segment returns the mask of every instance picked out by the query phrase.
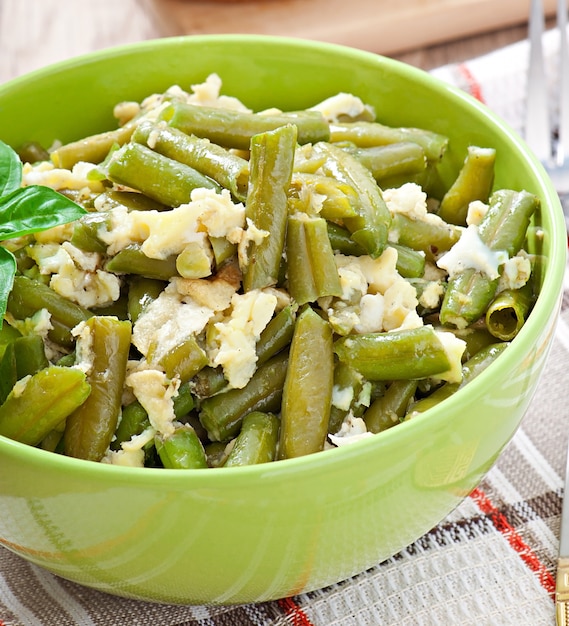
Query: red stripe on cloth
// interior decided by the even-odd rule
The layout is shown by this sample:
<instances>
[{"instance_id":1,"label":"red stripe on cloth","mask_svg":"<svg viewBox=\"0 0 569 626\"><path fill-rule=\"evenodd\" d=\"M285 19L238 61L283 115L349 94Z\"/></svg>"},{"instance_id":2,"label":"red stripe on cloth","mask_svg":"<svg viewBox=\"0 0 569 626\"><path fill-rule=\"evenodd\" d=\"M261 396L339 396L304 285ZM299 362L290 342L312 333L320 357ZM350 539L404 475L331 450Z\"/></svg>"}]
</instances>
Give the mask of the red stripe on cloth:
<instances>
[{"instance_id":1,"label":"red stripe on cloth","mask_svg":"<svg viewBox=\"0 0 569 626\"><path fill-rule=\"evenodd\" d=\"M466 82L469 94L484 104L484 99L481 86L472 73L466 64L462 63L463 64L459 64L457 68L462 77Z\"/></svg>"},{"instance_id":2,"label":"red stripe on cloth","mask_svg":"<svg viewBox=\"0 0 569 626\"><path fill-rule=\"evenodd\" d=\"M313 626L312 623L297 603L291 598L283 598L278 601L279 606L284 612L287 617L292 618L291 622L292 626Z\"/></svg>"},{"instance_id":3,"label":"red stripe on cloth","mask_svg":"<svg viewBox=\"0 0 569 626\"><path fill-rule=\"evenodd\" d=\"M555 594L555 579L545 566L541 562L537 556L508 521L504 514L499 511L484 492L478 488L469 495L485 515L488 515L494 526L508 541L511 546L529 568L532 571L537 574L539 581L542 586L550 595L554 600Z\"/></svg>"}]
</instances>

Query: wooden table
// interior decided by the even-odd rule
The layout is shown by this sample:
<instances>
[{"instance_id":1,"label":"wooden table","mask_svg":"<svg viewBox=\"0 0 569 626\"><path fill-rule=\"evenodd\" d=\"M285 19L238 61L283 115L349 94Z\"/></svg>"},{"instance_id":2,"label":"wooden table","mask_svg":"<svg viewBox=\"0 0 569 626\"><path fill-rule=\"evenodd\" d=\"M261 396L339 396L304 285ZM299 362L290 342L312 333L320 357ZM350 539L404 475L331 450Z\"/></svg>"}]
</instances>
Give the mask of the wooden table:
<instances>
[{"instance_id":1,"label":"wooden table","mask_svg":"<svg viewBox=\"0 0 569 626\"><path fill-rule=\"evenodd\" d=\"M527 35L526 17L530 0L405 0L401 2L387 0L202 0L0 0L0 83L50 63L109 46L160 37L187 34L225 32L251 32L311 38L351 45L398 58L425 69L471 57L523 38ZM555 0L544 0L549 13L553 11Z\"/></svg>"}]
</instances>

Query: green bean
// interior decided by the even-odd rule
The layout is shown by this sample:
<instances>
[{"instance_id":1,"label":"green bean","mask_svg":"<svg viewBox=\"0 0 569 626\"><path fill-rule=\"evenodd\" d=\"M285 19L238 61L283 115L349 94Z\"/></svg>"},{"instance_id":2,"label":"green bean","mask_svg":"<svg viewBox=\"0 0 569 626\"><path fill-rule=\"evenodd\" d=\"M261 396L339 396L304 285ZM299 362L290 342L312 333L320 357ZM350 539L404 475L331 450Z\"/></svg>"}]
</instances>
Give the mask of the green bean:
<instances>
[{"instance_id":1,"label":"green bean","mask_svg":"<svg viewBox=\"0 0 569 626\"><path fill-rule=\"evenodd\" d=\"M191 382L193 392L199 399L203 399L211 397L222 391L228 384L221 367L215 367L206 366L195 375Z\"/></svg>"},{"instance_id":2,"label":"green bean","mask_svg":"<svg viewBox=\"0 0 569 626\"><path fill-rule=\"evenodd\" d=\"M34 446L38 445L46 435L55 428L88 399L90 388L84 373L77 369L50 366L17 383L0 407L0 435Z\"/></svg>"},{"instance_id":3,"label":"green bean","mask_svg":"<svg viewBox=\"0 0 569 626\"><path fill-rule=\"evenodd\" d=\"M71 352L64 355L57 359L55 364L62 367L70 367L76 364L76 352Z\"/></svg>"},{"instance_id":4,"label":"green bean","mask_svg":"<svg viewBox=\"0 0 569 626\"><path fill-rule=\"evenodd\" d=\"M309 216L301 212L288 216L286 239L288 290L296 303L300 305L310 302L315 302L318 298L326 296L342 296L342 290L333 252L328 235L326 221L322 218Z\"/></svg>"},{"instance_id":5,"label":"green bean","mask_svg":"<svg viewBox=\"0 0 569 626\"><path fill-rule=\"evenodd\" d=\"M284 308L273 317L262 332L256 345L257 365L258 366L264 363L289 345L292 340L296 319L295 306L289 305Z\"/></svg>"},{"instance_id":6,"label":"green bean","mask_svg":"<svg viewBox=\"0 0 569 626\"><path fill-rule=\"evenodd\" d=\"M142 433L147 428L151 426L147 412L137 399L123 408L120 420L115 432L115 435L110 445L112 450L119 450L123 442L128 441L133 437ZM173 398L173 409L176 420L182 420L194 407L194 401L189 383L182 383L179 388L177 393Z\"/></svg>"},{"instance_id":7,"label":"green bean","mask_svg":"<svg viewBox=\"0 0 569 626\"><path fill-rule=\"evenodd\" d=\"M349 231L341 226L332 222L328 221L327 226L328 234L332 248L335 251L345 255L360 256L367 254L363 247L352 239Z\"/></svg>"},{"instance_id":8,"label":"green bean","mask_svg":"<svg viewBox=\"0 0 569 626\"><path fill-rule=\"evenodd\" d=\"M340 360L354 368L369 380L410 380L431 377L449 371L453 364L445 346L431 325L407 330L398 330L382 333L372 333L342 337L335 342L334 349Z\"/></svg>"},{"instance_id":9,"label":"green bean","mask_svg":"<svg viewBox=\"0 0 569 626\"><path fill-rule=\"evenodd\" d=\"M165 355L160 358L159 363L169 378L177 377L183 382L189 381L193 377L209 363L208 358L205 352L198 344L194 336L190 336L168 351Z\"/></svg>"},{"instance_id":10,"label":"green bean","mask_svg":"<svg viewBox=\"0 0 569 626\"><path fill-rule=\"evenodd\" d=\"M155 446L164 467L168 469L200 469L208 467L205 452L202 444L194 429L187 423L176 428L173 434L165 436L159 434L155 435Z\"/></svg>"},{"instance_id":11,"label":"green bean","mask_svg":"<svg viewBox=\"0 0 569 626\"><path fill-rule=\"evenodd\" d=\"M364 414L363 418L368 431L374 433L379 433L399 423L404 417L417 389L417 381L411 380L395 380L389 384L384 394L375 400Z\"/></svg>"},{"instance_id":12,"label":"green bean","mask_svg":"<svg viewBox=\"0 0 569 626\"><path fill-rule=\"evenodd\" d=\"M391 243L388 245L397 251L397 255L396 268L399 274L405 278L418 278L423 276L425 268L425 254L421 251L417 251L407 246L395 243Z\"/></svg>"},{"instance_id":13,"label":"green bean","mask_svg":"<svg viewBox=\"0 0 569 626\"><path fill-rule=\"evenodd\" d=\"M199 414L201 423L207 431L209 439L213 441L226 441L238 433L244 416L252 411L275 412L280 409L284 380L286 375L288 359L288 353L282 352L260 366L246 386L240 389L232 389L206 399L202 401Z\"/></svg>"},{"instance_id":14,"label":"green bean","mask_svg":"<svg viewBox=\"0 0 569 626\"><path fill-rule=\"evenodd\" d=\"M114 189L108 189L98 196L98 200L106 212L107 211L119 207L125 207L129 210L148 211L152 210L159 211L170 209L163 204L152 199L137 191L133 191Z\"/></svg>"},{"instance_id":15,"label":"green bean","mask_svg":"<svg viewBox=\"0 0 569 626\"><path fill-rule=\"evenodd\" d=\"M332 397L334 369L334 359L331 326L308 306L298 317L290 351L289 365L284 383L281 413L281 424L279 444L279 459L285 459L301 456L322 450L326 441Z\"/></svg>"},{"instance_id":16,"label":"green bean","mask_svg":"<svg viewBox=\"0 0 569 626\"><path fill-rule=\"evenodd\" d=\"M494 252L503 251L510 257L517 253L523 245L531 217L539 205L538 197L525 191L499 190L492 195L488 210L478 227L479 237L489 250ZM464 328L481 317L494 297L498 284L498 278L493 278L476 269L468 268L450 279L440 311L441 324Z\"/></svg>"},{"instance_id":17,"label":"green bean","mask_svg":"<svg viewBox=\"0 0 569 626\"><path fill-rule=\"evenodd\" d=\"M1 358L0 359L0 405L4 402L18 380L15 348L13 342L6 345Z\"/></svg>"},{"instance_id":18,"label":"green bean","mask_svg":"<svg viewBox=\"0 0 569 626\"><path fill-rule=\"evenodd\" d=\"M184 278L204 278L212 275L212 266L213 256L210 250L203 247L200 243L194 242L188 242L183 249L176 257L176 267L178 274Z\"/></svg>"},{"instance_id":19,"label":"green bean","mask_svg":"<svg viewBox=\"0 0 569 626\"><path fill-rule=\"evenodd\" d=\"M51 152L51 159L55 166L60 168L71 169L74 165L80 161L84 161L97 164L103 162L114 145L122 145L129 141L135 127L131 122L119 128L94 135L60 146Z\"/></svg>"},{"instance_id":20,"label":"green bean","mask_svg":"<svg viewBox=\"0 0 569 626\"><path fill-rule=\"evenodd\" d=\"M400 142L390 144L365 148L351 147L342 148L350 153L368 169L381 186L382 181L398 176L404 176L408 180L410 176L424 172L427 166L425 152L419 144L411 142Z\"/></svg>"},{"instance_id":21,"label":"green bean","mask_svg":"<svg viewBox=\"0 0 569 626\"><path fill-rule=\"evenodd\" d=\"M50 161L50 154L42 145L34 141L29 141L20 146L17 151L18 155L23 163L31 163L31 164L42 161Z\"/></svg>"},{"instance_id":22,"label":"green bean","mask_svg":"<svg viewBox=\"0 0 569 626\"><path fill-rule=\"evenodd\" d=\"M291 212L297 211L312 214L316 214L325 219L335 221L358 216L355 206L357 199L355 192L350 186L328 176L295 172L292 177L289 195L289 207ZM313 207L311 202L315 194L318 199Z\"/></svg>"},{"instance_id":23,"label":"green bean","mask_svg":"<svg viewBox=\"0 0 569 626\"><path fill-rule=\"evenodd\" d=\"M107 244L99 238L98 232L101 227L107 225L109 220L108 215L104 212L91 212L83 216L73 224L73 232L70 240L73 245L84 251L105 254L107 249Z\"/></svg>"},{"instance_id":24,"label":"green bean","mask_svg":"<svg viewBox=\"0 0 569 626\"><path fill-rule=\"evenodd\" d=\"M107 173L110 180L140 191L151 198L167 206L176 207L190 201L192 190L196 188L204 188L220 190L219 185L191 167L159 154L140 144L130 143L124 146L113 154L107 165Z\"/></svg>"},{"instance_id":25,"label":"green bean","mask_svg":"<svg viewBox=\"0 0 569 626\"><path fill-rule=\"evenodd\" d=\"M150 423L147 412L137 400L122 408L121 417L110 445L111 450L117 451L121 449L121 443L130 441L132 437L140 435L146 428L150 427Z\"/></svg>"},{"instance_id":26,"label":"green bean","mask_svg":"<svg viewBox=\"0 0 569 626\"><path fill-rule=\"evenodd\" d=\"M328 433L335 434L340 430L342 423L350 411L355 415L360 412L355 409L363 389L364 380L361 374L350 366L340 361L335 364L334 371L334 380L333 393L328 428Z\"/></svg>"},{"instance_id":27,"label":"green bean","mask_svg":"<svg viewBox=\"0 0 569 626\"><path fill-rule=\"evenodd\" d=\"M533 301L531 284L526 284L523 288L517 289L508 289L501 292L496 296L487 308L485 316L486 325L490 333L495 337L503 341L511 341L518 333L525 321Z\"/></svg>"},{"instance_id":28,"label":"green bean","mask_svg":"<svg viewBox=\"0 0 569 626\"><path fill-rule=\"evenodd\" d=\"M457 178L441 200L438 215L447 222L465 226L469 203L476 200L487 202L491 192L494 179L494 168L496 153L494 148L482 148L469 145L466 158Z\"/></svg>"},{"instance_id":29,"label":"green bean","mask_svg":"<svg viewBox=\"0 0 569 626\"><path fill-rule=\"evenodd\" d=\"M208 467L213 468L223 467L229 455L231 444L227 444L224 442L209 442L204 446ZM232 440L233 443L236 440Z\"/></svg>"},{"instance_id":30,"label":"green bean","mask_svg":"<svg viewBox=\"0 0 569 626\"><path fill-rule=\"evenodd\" d=\"M220 266L227 261L237 253L237 245L230 242L224 237L211 237L210 235L209 239L212 249L216 267Z\"/></svg>"},{"instance_id":31,"label":"green bean","mask_svg":"<svg viewBox=\"0 0 569 626\"><path fill-rule=\"evenodd\" d=\"M422 148L428 161L440 161L448 145L448 138L438 133L422 129L401 127L389 127L376 122L369 122L362 121L350 123L334 123L330 125L330 142L350 142L362 148L405 142L417 143Z\"/></svg>"},{"instance_id":32,"label":"green bean","mask_svg":"<svg viewBox=\"0 0 569 626\"><path fill-rule=\"evenodd\" d=\"M249 150L252 136L272 131L282 126L293 125L297 128L297 140L299 144L314 143L318 141L327 141L329 137L329 126L321 113L314 111L306 111L271 114L260 114L243 112L227 109L199 106L183 103L176 103L165 109L161 116L169 125L182 131L188 135L193 135L207 138L214 143L227 148L235 148L243 150Z\"/></svg>"},{"instance_id":33,"label":"green bean","mask_svg":"<svg viewBox=\"0 0 569 626\"><path fill-rule=\"evenodd\" d=\"M127 300L128 310L128 317L131 321L134 324L150 303L157 299L160 294L166 286L166 282L142 276L134 276L129 279Z\"/></svg>"},{"instance_id":34,"label":"green bean","mask_svg":"<svg viewBox=\"0 0 569 626\"><path fill-rule=\"evenodd\" d=\"M352 239L361 245L371 257L378 258L383 251L387 243L387 238L391 217L375 180L369 171L357 159L336 146L326 143L319 143L314 146L315 154L327 157L322 167L324 173L353 188L357 196L357 216L344 219L344 224L351 233Z\"/></svg>"},{"instance_id":35,"label":"green bean","mask_svg":"<svg viewBox=\"0 0 569 626\"><path fill-rule=\"evenodd\" d=\"M131 338L131 323L110 317L93 317L85 322L90 334L90 347L92 362L87 378L92 390L88 399L75 411L67 419L64 437L65 451L67 455L88 460L100 461L108 448L116 429L121 409L121 402L124 385Z\"/></svg>"},{"instance_id":36,"label":"green bean","mask_svg":"<svg viewBox=\"0 0 569 626\"><path fill-rule=\"evenodd\" d=\"M63 431L55 429L47 433L43 438L37 446L43 450L57 453L59 447L61 443L63 435Z\"/></svg>"},{"instance_id":37,"label":"green bean","mask_svg":"<svg viewBox=\"0 0 569 626\"><path fill-rule=\"evenodd\" d=\"M443 221L434 221L416 220L397 212L393 217L391 231L397 243L414 250L424 252L426 260L433 261L443 252L448 251L460 239L461 229L455 225L449 224Z\"/></svg>"},{"instance_id":38,"label":"green bean","mask_svg":"<svg viewBox=\"0 0 569 626\"><path fill-rule=\"evenodd\" d=\"M32 375L36 373L40 370L48 367L49 363L45 353L45 349L42 337L38 335L30 335L17 338L13 341L16 363L17 380L18 380L28 375Z\"/></svg>"},{"instance_id":39,"label":"green bean","mask_svg":"<svg viewBox=\"0 0 569 626\"><path fill-rule=\"evenodd\" d=\"M148 146L158 153L187 165L216 181L223 187L229 189L234 197L241 201L246 201L249 173L249 163L241 157L212 142L208 139L189 135L176 128L145 121L139 124L133 135L133 140Z\"/></svg>"},{"instance_id":40,"label":"green bean","mask_svg":"<svg viewBox=\"0 0 569 626\"><path fill-rule=\"evenodd\" d=\"M446 382L428 396L412 403L406 415L406 420L438 404L452 395L465 386L475 378L491 364L503 351L509 345L506 341L502 343L493 343L483 348L477 353L466 361L462 367L462 378L461 382Z\"/></svg>"},{"instance_id":41,"label":"green bean","mask_svg":"<svg viewBox=\"0 0 569 626\"><path fill-rule=\"evenodd\" d=\"M287 195L290 184L297 136L296 127L290 124L268 132L256 135L251 139L250 182L246 205L246 217L259 229L268 233L259 243L251 241L246 252L248 261L243 270L243 287L245 292L277 284L285 240L287 213Z\"/></svg>"},{"instance_id":42,"label":"green bean","mask_svg":"<svg viewBox=\"0 0 569 626\"><path fill-rule=\"evenodd\" d=\"M156 259L146 256L142 250L140 244L130 244L124 248L106 262L105 267L106 271L118 274L132 274L158 280L166 281L175 276L179 276L176 266L177 255L172 255L165 259Z\"/></svg>"},{"instance_id":43,"label":"green bean","mask_svg":"<svg viewBox=\"0 0 569 626\"><path fill-rule=\"evenodd\" d=\"M273 317L262 332L256 346L257 368L286 348L291 343L296 319L296 306L288 305ZM203 399L213 396L223 390L228 384L221 367L214 368L206 366L197 373L190 382L193 391L198 398Z\"/></svg>"},{"instance_id":44,"label":"green bean","mask_svg":"<svg viewBox=\"0 0 569 626\"><path fill-rule=\"evenodd\" d=\"M280 421L274 414L255 411L246 415L243 420L241 429L223 467L230 467L265 463L275 460L279 433Z\"/></svg>"},{"instance_id":45,"label":"green bean","mask_svg":"<svg viewBox=\"0 0 569 626\"><path fill-rule=\"evenodd\" d=\"M30 317L40 309L47 309L51 315L51 322L54 327L47 335L54 341L67 346L73 344L70 330L80 323L93 316L88 310L70 301L57 293L49 287L38 281L22 276L15 276L13 286L7 304L7 309L16 319L24 319Z\"/></svg>"}]
</instances>

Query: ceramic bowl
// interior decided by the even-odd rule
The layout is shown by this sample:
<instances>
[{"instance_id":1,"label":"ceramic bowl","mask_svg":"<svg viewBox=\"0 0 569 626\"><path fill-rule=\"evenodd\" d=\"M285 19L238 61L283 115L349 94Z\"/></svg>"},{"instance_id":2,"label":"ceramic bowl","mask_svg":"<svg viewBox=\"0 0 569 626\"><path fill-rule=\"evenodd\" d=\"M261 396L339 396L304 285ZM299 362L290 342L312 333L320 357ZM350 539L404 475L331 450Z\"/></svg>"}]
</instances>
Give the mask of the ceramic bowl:
<instances>
[{"instance_id":1,"label":"ceramic bowl","mask_svg":"<svg viewBox=\"0 0 569 626\"><path fill-rule=\"evenodd\" d=\"M530 190L541 197L542 207L533 226L535 251L542 255L541 292L528 322L506 351L466 388L417 418L355 444L296 459L251 467L188 471L118 467L68 458L0 438L0 544L30 561L65 578L96 589L131 598L171 603L240 603L269 600L319 588L350 577L394 555L441 521L481 480L515 432L530 403L547 359L559 308L567 242L562 212L549 178L521 139L504 123L474 99L419 70L373 54L329 44L263 36L212 36L157 40L106 50L64 62L16 79L0 87L0 138L15 146L33 138L48 146L55 138L64 142L113 127L112 106L120 100L137 100L176 83L187 89L214 71L222 77L224 93L238 96L254 110L275 106L292 110L306 107L340 91L352 92L375 107L384 123L430 128L450 136L448 182L455 176L470 143L497 148L496 186Z\"/></svg>"}]
</instances>

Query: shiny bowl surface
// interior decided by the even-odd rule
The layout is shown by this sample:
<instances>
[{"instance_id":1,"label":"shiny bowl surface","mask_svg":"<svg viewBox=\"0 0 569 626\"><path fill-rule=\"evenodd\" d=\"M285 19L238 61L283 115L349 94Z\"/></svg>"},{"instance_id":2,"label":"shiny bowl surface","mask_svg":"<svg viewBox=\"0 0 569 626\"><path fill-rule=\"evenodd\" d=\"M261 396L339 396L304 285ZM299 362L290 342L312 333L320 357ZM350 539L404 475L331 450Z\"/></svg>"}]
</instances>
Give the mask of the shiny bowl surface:
<instances>
[{"instance_id":1,"label":"shiny bowl surface","mask_svg":"<svg viewBox=\"0 0 569 626\"><path fill-rule=\"evenodd\" d=\"M32 448L0 437L0 543L22 557L68 579L107 592L132 598L172 603L239 603L268 600L319 588L357 574L398 552L440 522L481 480L515 432L533 396L551 344L559 308L566 251L566 233L558 199L544 171L523 142L507 125L474 99L416 69L376 55L330 44L261 36L210 36L157 40L105 50L42 69L0 86L0 139L15 146L33 138L49 146L56 139L64 142L113 127L112 106L122 100L137 100L176 83L186 89L215 72L222 76L224 93L240 97L251 108L301 109L341 91L354 93L375 107L383 123L430 128L450 136L448 183L456 174L470 143L497 148L496 187L525 188L539 195L542 205L533 240L543 258L540 296L526 325L504 354L466 388L418 418L352 445L301 458L253 467L187 471L125 468L77 460Z\"/></svg>"}]
</instances>

